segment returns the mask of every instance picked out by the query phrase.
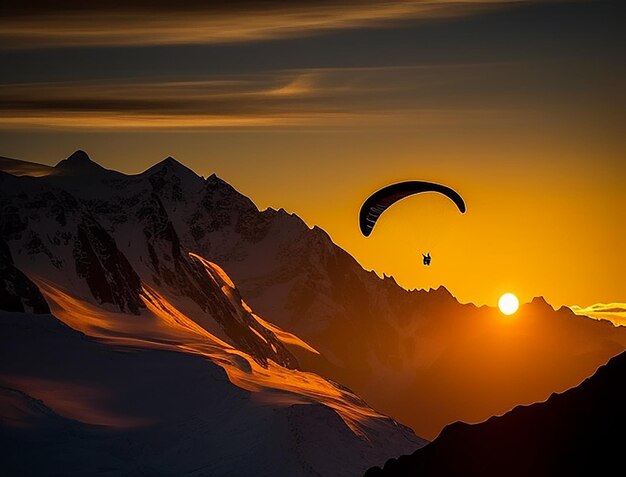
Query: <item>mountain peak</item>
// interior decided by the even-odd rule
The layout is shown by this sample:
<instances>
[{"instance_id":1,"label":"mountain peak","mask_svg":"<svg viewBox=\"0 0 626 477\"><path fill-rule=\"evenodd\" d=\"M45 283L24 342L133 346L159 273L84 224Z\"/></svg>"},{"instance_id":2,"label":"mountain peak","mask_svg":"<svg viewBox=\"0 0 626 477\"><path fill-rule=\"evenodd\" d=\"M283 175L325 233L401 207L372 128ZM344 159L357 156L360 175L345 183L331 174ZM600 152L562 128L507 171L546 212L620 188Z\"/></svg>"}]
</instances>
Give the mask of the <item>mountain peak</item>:
<instances>
[{"instance_id":1,"label":"mountain peak","mask_svg":"<svg viewBox=\"0 0 626 477\"><path fill-rule=\"evenodd\" d=\"M164 167L173 168L183 168L188 169L188 168L171 156L167 156L166 158L162 160L159 164L160 164Z\"/></svg>"},{"instance_id":2,"label":"mountain peak","mask_svg":"<svg viewBox=\"0 0 626 477\"><path fill-rule=\"evenodd\" d=\"M546 300L543 296L537 296L532 299L532 301L528 304L534 307L548 307L552 309L554 309Z\"/></svg>"},{"instance_id":3,"label":"mountain peak","mask_svg":"<svg viewBox=\"0 0 626 477\"><path fill-rule=\"evenodd\" d=\"M189 198L201 192L204 182L203 178L189 168L172 157L169 156L140 174L149 180L154 190L175 201L185 201Z\"/></svg>"},{"instance_id":4,"label":"mountain peak","mask_svg":"<svg viewBox=\"0 0 626 477\"><path fill-rule=\"evenodd\" d=\"M226 185L230 187L233 187L220 177L215 173L210 174L205 180L206 184L210 186L217 186L215 185L221 186Z\"/></svg>"},{"instance_id":5,"label":"mountain peak","mask_svg":"<svg viewBox=\"0 0 626 477\"><path fill-rule=\"evenodd\" d=\"M151 167L144 172L149 175L163 171L172 173L177 175L180 177L187 176L200 177L194 171L171 156L169 156L164 159Z\"/></svg>"},{"instance_id":6,"label":"mountain peak","mask_svg":"<svg viewBox=\"0 0 626 477\"><path fill-rule=\"evenodd\" d=\"M440 285L436 288L432 288L428 291L436 296L440 296L453 297L452 293L443 285Z\"/></svg>"},{"instance_id":7,"label":"mountain peak","mask_svg":"<svg viewBox=\"0 0 626 477\"><path fill-rule=\"evenodd\" d=\"M66 172L79 172L94 171L96 170L101 171L105 170L104 168L92 160L86 152L82 150L77 150L67 158L59 162L54 168Z\"/></svg>"},{"instance_id":8,"label":"mountain peak","mask_svg":"<svg viewBox=\"0 0 626 477\"><path fill-rule=\"evenodd\" d=\"M89 162L92 160L89 156L85 151L81 150L76 150L74 153L69 156L66 160L70 162Z\"/></svg>"}]
</instances>

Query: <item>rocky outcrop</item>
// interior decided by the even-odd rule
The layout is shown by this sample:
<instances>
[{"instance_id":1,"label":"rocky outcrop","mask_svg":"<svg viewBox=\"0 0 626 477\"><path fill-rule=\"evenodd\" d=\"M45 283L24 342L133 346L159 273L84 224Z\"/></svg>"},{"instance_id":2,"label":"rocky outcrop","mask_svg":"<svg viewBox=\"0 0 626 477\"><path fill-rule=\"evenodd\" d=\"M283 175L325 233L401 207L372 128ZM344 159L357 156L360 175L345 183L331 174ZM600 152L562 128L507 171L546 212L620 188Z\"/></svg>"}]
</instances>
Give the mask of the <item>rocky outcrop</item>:
<instances>
[{"instance_id":1,"label":"rocky outcrop","mask_svg":"<svg viewBox=\"0 0 626 477\"><path fill-rule=\"evenodd\" d=\"M273 332L258 322L246 306L235 287L228 287L228 295L206 266L190 256L191 249L181 242L178 229L188 227L182 220L201 198L191 192L203 189L204 180L170 157L138 176L129 177L103 168L94 162L81 150L56 165L57 173L48 177L17 177L1 173L0 209L5 219L0 223L0 235L18 255L25 271L59 286L80 297L91 297L97 305L106 305L123 313L138 315L146 308L143 286L155 287L161 295L181 306L201 326L213 334L218 328L220 337L251 356L264 367L271 360L290 368L298 367L298 361ZM163 203L176 206L168 210Z\"/></svg>"},{"instance_id":2,"label":"rocky outcrop","mask_svg":"<svg viewBox=\"0 0 626 477\"><path fill-rule=\"evenodd\" d=\"M100 303L109 303L114 305L121 311L136 314L145 306L140 297L141 287L141 280L124 255L117 247L115 241L99 223L86 215L78 226L73 251L77 276L84 278L95 299Z\"/></svg>"},{"instance_id":3,"label":"rocky outcrop","mask_svg":"<svg viewBox=\"0 0 626 477\"><path fill-rule=\"evenodd\" d=\"M44 298L36 285L23 273L15 267L10 251L6 243L0 239L0 310L19 312L30 312L38 314L46 313L50 313L49 308Z\"/></svg>"}]
</instances>

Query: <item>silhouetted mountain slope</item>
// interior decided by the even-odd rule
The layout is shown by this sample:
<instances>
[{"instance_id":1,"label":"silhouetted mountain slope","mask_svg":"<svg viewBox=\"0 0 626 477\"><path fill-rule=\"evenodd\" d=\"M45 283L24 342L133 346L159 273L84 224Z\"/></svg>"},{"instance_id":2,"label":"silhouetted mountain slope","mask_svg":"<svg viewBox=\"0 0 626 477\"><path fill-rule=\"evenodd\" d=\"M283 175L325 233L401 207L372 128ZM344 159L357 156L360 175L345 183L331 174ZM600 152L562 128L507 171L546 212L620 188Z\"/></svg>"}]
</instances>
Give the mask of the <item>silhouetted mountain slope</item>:
<instances>
[{"instance_id":1,"label":"silhouetted mountain slope","mask_svg":"<svg viewBox=\"0 0 626 477\"><path fill-rule=\"evenodd\" d=\"M552 395L547 401L526 407L518 407L502 416L494 417L483 423L472 425L457 423L447 426L436 440L411 455L388 461L382 469L374 468L365 473L366 477L443 476L523 476L590 475L623 475L626 420L626 353L622 353L597 370L595 374L577 387L558 395Z\"/></svg>"}]
</instances>

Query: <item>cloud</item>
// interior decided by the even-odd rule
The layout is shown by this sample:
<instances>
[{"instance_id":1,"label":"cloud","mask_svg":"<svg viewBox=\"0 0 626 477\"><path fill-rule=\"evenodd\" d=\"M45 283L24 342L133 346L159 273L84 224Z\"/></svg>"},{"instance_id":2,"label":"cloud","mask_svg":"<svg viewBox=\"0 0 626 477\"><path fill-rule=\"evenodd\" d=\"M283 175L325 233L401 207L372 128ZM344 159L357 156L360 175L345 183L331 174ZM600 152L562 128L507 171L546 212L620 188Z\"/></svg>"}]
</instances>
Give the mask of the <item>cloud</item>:
<instances>
[{"instance_id":1,"label":"cloud","mask_svg":"<svg viewBox=\"0 0 626 477\"><path fill-rule=\"evenodd\" d=\"M260 1L204 2L197 0L189 2L118 0L48 2L41 0L33 2L5 2L0 9L0 43L4 49L24 48L198 44L242 42L308 36L331 30L368 27L408 21L464 16L490 8L504 7L528 1L475 0L340 1L320 1L302 2Z\"/></svg>"},{"instance_id":2,"label":"cloud","mask_svg":"<svg viewBox=\"0 0 626 477\"><path fill-rule=\"evenodd\" d=\"M304 73L282 72L273 74L166 81L142 80L41 83L6 85L0 86L0 124L16 126L37 126L103 129L114 128L183 128L300 125L344 116L346 112L323 101L314 86L312 75Z\"/></svg>"},{"instance_id":3,"label":"cloud","mask_svg":"<svg viewBox=\"0 0 626 477\"><path fill-rule=\"evenodd\" d=\"M405 120L425 124L438 124L451 121L474 120L498 108L468 94L466 98L451 94L451 88L468 87L469 78L478 76L474 69L488 67L484 65L455 65L446 67L350 68L285 70L254 74L224 75L171 79L137 79L24 83L0 85L0 125L7 127L40 127L104 129L143 128L275 127L355 127L365 125L396 126ZM453 84L441 80L442 76L453 79Z\"/></svg>"},{"instance_id":4,"label":"cloud","mask_svg":"<svg viewBox=\"0 0 626 477\"><path fill-rule=\"evenodd\" d=\"M609 304L595 304L585 308L574 305L569 308L576 314L590 317L599 320L608 320L616 326L626 326L626 304L620 303L611 303Z\"/></svg>"},{"instance_id":5,"label":"cloud","mask_svg":"<svg viewBox=\"0 0 626 477\"><path fill-rule=\"evenodd\" d=\"M210 73L173 76L149 76L134 78L29 82L0 84L0 124L6 128L20 127L85 128L92 129L157 128L186 129L220 127L280 127L351 128L369 126L399 129L420 126L434 126L505 124L514 127L530 124L549 113L558 118L568 114L578 106L581 87L590 98L588 90L593 78L579 72L580 85L574 82L563 84L561 78L570 76L544 62L487 62L481 63L371 67L281 69L252 73ZM599 91L611 90L611 84L600 83Z\"/></svg>"}]
</instances>

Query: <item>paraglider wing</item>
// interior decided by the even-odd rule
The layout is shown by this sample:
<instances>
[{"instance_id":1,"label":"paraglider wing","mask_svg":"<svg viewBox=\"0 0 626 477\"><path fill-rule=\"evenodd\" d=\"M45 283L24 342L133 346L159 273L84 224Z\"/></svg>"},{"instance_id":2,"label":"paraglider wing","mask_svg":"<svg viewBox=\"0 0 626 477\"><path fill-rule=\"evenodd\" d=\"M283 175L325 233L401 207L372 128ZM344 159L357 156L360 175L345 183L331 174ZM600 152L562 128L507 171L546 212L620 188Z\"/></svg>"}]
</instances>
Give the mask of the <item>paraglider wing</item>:
<instances>
[{"instance_id":1,"label":"paraglider wing","mask_svg":"<svg viewBox=\"0 0 626 477\"><path fill-rule=\"evenodd\" d=\"M449 187L440 184L423 181L407 181L390 185L383 188L374 193L365 201L360 210L359 219L359 223L361 231L366 238L370 235L379 217L385 210L396 202L402 199L415 194L426 192L437 192L444 195L454 202L461 213L465 213L466 209L465 203L462 197L455 191Z\"/></svg>"}]
</instances>

